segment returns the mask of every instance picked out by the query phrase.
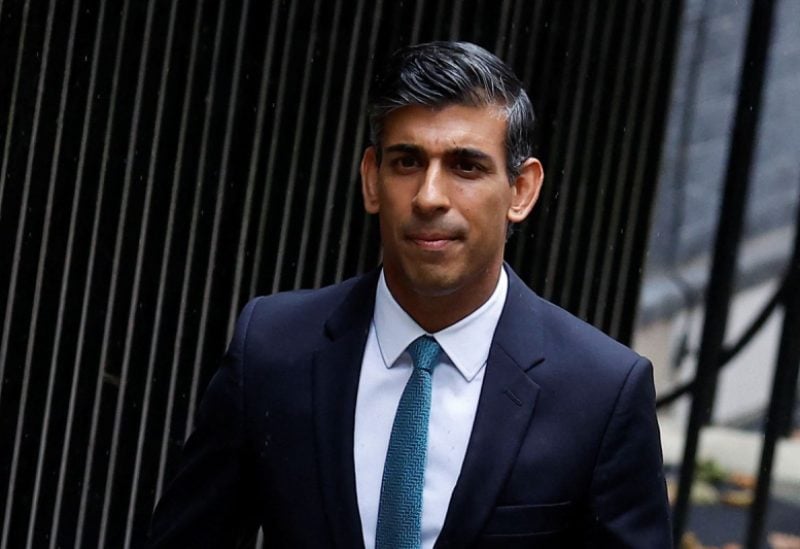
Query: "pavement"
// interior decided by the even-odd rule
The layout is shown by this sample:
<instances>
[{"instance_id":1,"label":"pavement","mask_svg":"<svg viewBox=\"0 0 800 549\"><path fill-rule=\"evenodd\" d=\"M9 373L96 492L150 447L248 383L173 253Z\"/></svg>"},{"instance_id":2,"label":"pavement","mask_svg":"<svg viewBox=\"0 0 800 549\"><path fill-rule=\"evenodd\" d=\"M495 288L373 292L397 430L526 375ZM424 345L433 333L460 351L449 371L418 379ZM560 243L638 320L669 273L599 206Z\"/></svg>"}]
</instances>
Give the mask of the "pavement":
<instances>
[{"instance_id":1,"label":"pavement","mask_svg":"<svg viewBox=\"0 0 800 549\"><path fill-rule=\"evenodd\" d=\"M712 459L727 471L735 473L754 475L759 468L763 438L762 434L754 431L713 426L704 429L700 437L698 459L703 460ZM796 485L800 491L800 438L779 440L773 467L773 480L781 484ZM665 463L669 465L679 465L682 459L685 432L683 425L668 419L660 418L661 436Z\"/></svg>"},{"instance_id":2,"label":"pavement","mask_svg":"<svg viewBox=\"0 0 800 549\"><path fill-rule=\"evenodd\" d=\"M773 467L772 487L761 547L778 549L776 544L767 542L768 535L776 533L800 536L800 437L779 440ZM763 438L760 432L712 426L704 429L699 441L698 461L711 461L727 473L745 477L755 478L760 461ZM742 544L749 520L749 509L747 505L732 505L721 503L712 499L706 503L693 503L689 514L688 529L706 546L722 547L726 544ZM665 464L669 478L671 472L676 472L682 459L684 434L683 425L666 418L661 418L660 422Z\"/></svg>"}]
</instances>

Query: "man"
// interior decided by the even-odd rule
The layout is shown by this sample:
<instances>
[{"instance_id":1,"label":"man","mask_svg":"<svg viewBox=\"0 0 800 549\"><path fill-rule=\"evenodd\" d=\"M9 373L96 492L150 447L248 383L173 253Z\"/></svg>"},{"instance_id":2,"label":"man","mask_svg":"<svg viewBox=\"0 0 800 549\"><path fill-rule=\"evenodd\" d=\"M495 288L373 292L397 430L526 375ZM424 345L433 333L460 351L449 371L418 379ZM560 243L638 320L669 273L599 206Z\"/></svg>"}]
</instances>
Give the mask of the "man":
<instances>
[{"instance_id":1,"label":"man","mask_svg":"<svg viewBox=\"0 0 800 549\"><path fill-rule=\"evenodd\" d=\"M284 293L251 301L242 313L224 363L209 386L179 472L155 512L151 534L153 546L229 546L263 528L267 547L506 547L667 548L671 542L650 362L532 293L502 260L509 224L523 221L535 204L544 177L540 162L531 156L532 107L518 79L499 59L474 44L441 42L408 47L395 54L374 81L370 96L371 145L364 154L361 166L363 200L367 211L379 215L383 252L383 269L323 290Z\"/></svg>"}]
</instances>

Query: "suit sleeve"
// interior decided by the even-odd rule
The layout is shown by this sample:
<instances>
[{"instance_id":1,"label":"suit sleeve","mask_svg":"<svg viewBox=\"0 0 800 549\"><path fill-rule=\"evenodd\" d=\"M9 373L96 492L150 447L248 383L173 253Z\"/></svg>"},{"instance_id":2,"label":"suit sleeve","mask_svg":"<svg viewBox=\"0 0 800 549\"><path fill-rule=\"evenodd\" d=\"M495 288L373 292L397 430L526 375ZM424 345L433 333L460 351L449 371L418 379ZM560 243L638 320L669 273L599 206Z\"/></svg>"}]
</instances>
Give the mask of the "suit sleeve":
<instances>
[{"instance_id":1,"label":"suit sleeve","mask_svg":"<svg viewBox=\"0 0 800 549\"><path fill-rule=\"evenodd\" d=\"M667 549L672 547L669 507L663 473L663 462L658 425L655 410L655 395L651 363L641 357L633 365L621 389L604 435L592 482L591 510L594 523L587 546L607 548L638 548Z\"/></svg>"},{"instance_id":2,"label":"suit sleeve","mask_svg":"<svg viewBox=\"0 0 800 549\"><path fill-rule=\"evenodd\" d=\"M233 339L219 369L212 378L198 410L194 430L185 444L177 474L166 489L157 506L151 522L147 546L152 548L219 547L234 547L254 537L257 531L254 497L248 487L248 462L244 445L244 427L243 376L246 336L255 304L254 299L245 308L239 318Z\"/></svg>"}]
</instances>

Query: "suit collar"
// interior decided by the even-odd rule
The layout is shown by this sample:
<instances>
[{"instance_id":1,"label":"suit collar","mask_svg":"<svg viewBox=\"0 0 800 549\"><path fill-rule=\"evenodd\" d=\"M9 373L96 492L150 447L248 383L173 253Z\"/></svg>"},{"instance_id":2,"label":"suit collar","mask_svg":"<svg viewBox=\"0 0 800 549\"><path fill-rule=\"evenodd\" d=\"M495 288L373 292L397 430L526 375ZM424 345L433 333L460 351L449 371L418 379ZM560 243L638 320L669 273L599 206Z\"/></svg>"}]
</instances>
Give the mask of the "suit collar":
<instances>
[{"instance_id":1,"label":"suit collar","mask_svg":"<svg viewBox=\"0 0 800 549\"><path fill-rule=\"evenodd\" d=\"M355 327L369 327L374 307L375 292L381 268L377 268L364 275L353 280L351 288L341 303L333 312L325 324L326 335L334 341L351 330Z\"/></svg>"},{"instance_id":2,"label":"suit collar","mask_svg":"<svg viewBox=\"0 0 800 549\"><path fill-rule=\"evenodd\" d=\"M363 548L363 538L356 492L353 452L354 417L360 369L373 309L376 285L379 271L376 270L356 280L342 302L327 321L325 328L329 342L314 354L313 387L316 453L323 499L335 546L342 548Z\"/></svg>"},{"instance_id":3,"label":"suit collar","mask_svg":"<svg viewBox=\"0 0 800 549\"><path fill-rule=\"evenodd\" d=\"M542 318L542 301L519 277L506 263L504 266L509 277L509 283L507 299L495 335L494 344L502 348L519 367L526 371L542 363L545 359Z\"/></svg>"},{"instance_id":4,"label":"suit collar","mask_svg":"<svg viewBox=\"0 0 800 549\"><path fill-rule=\"evenodd\" d=\"M391 368L411 343L419 337L426 334L433 336L442 348L451 363L468 382L473 381L486 363L494 333L506 302L508 283L508 275L503 271L493 292L487 301L474 311L457 322L443 329L433 333L426 332L399 304L389 290L382 272L377 286L374 311L373 326L383 360L387 367Z\"/></svg>"}]
</instances>

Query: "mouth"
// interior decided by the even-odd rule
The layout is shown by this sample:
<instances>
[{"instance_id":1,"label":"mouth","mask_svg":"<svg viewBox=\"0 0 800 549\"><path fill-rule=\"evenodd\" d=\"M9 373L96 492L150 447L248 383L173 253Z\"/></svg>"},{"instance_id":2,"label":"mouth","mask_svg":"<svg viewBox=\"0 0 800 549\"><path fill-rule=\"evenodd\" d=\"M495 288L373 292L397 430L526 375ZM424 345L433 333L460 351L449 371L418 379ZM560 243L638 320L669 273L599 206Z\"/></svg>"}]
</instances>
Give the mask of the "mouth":
<instances>
[{"instance_id":1,"label":"mouth","mask_svg":"<svg viewBox=\"0 0 800 549\"><path fill-rule=\"evenodd\" d=\"M433 251L442 250L457 241L457 239L451 235L441 234L412 234L407 237L413 244L422 249Z\"/></svg>"}]
</instances>

